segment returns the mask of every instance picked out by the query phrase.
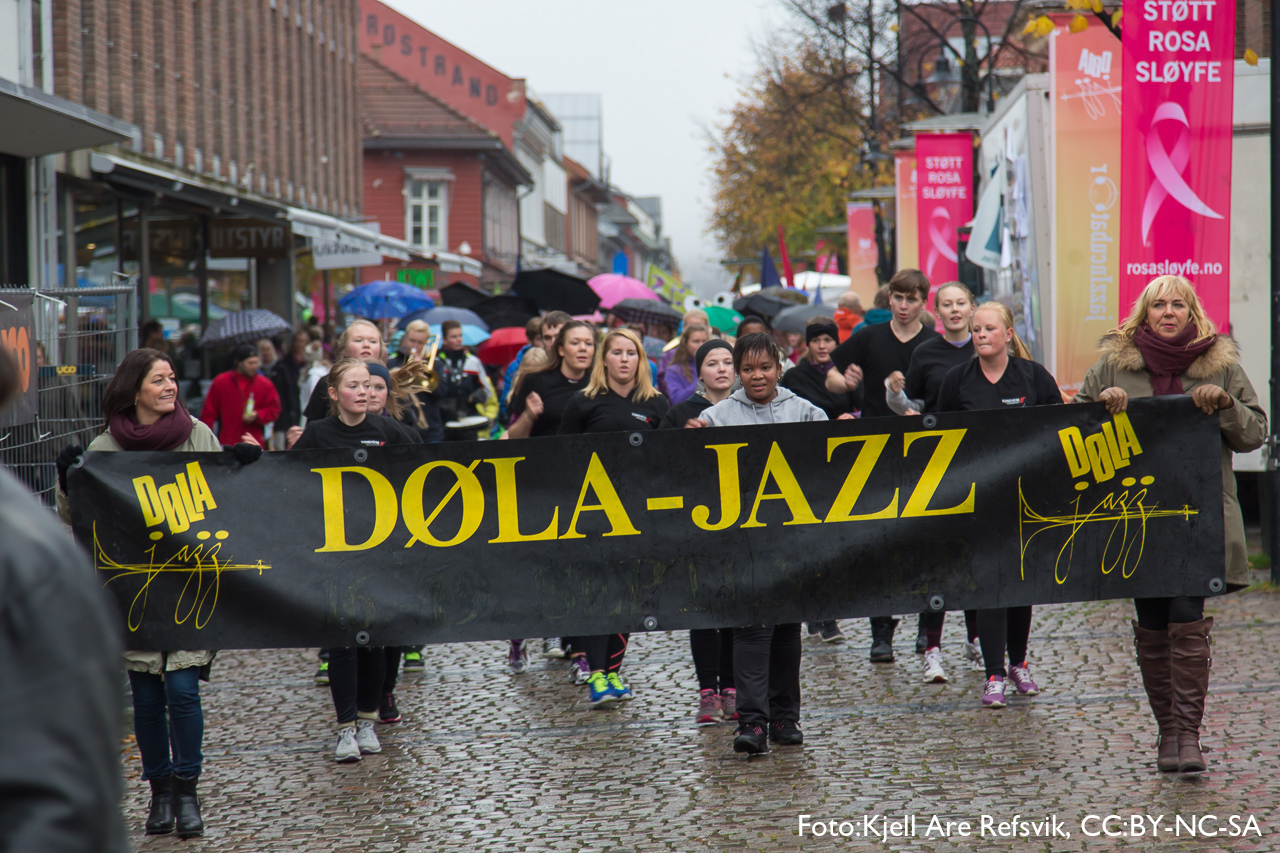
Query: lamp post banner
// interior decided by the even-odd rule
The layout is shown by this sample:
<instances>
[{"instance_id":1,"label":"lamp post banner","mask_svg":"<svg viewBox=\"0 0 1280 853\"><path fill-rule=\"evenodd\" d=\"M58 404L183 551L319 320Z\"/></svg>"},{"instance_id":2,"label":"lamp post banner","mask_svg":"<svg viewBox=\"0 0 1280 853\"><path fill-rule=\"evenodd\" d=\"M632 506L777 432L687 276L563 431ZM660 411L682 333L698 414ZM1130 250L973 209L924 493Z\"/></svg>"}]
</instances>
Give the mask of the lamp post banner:
<instances>
[{"instance_id":1,"label":"lamp post banner","mask_svg":"<svg viewBox=\"0 0 1280 853\"><path fill-rule=\"evenodd\" d=\"M864 305L871 305L880 286L876 268L879 262L879 254L876 239L876 229L875 212L870 202L848 202L846 206L846 215L849 288L858 293Z\"/></svg>"},{"instance_id":2,"label":"lamp post banner","mask_svg":"<svg viewBox=\"0 0 1280 853\"><path fill-rule=\"evenodd\" d=\"M1228 328L1230 303L1229 278L1233 92L1234 83L1235 4L1213 0L1146 0L1125 11L1122 32L1123 48L1121 202L1120 304L1122 312L1132 305L1143 287L1157 275L1177 274L1193 282L1206 312L1221 330Z\"/></svg>"},{"instance_id":3,"label":"lamp post banner","mask_svg":"<svg viewBox=\"0 0 1280 853\"><path fill-rule=\"evenodd\" d=\"M965 134L916 134L918 260L931 285L930 300L939 285L956 280L958 273L958 229L968 223L973 215L972 178L973 136Z\"/></svg>"},{"instance_id":4,"label":"lamp post banner","mask_svg":"<svg viewBox=\"0 0 1280 853\"><path fill-rule=\"evenodd\" d=\"M917 228L918 221L917 206L917 175L915 151L896 151L895 156L896 232L896 260L898 269L919 268Z\"/></svg>"},{"instance_id":5,"label":"lamp post banner","mask_svg":"<svg viewBox=\"0 0 1280 853\"><path fill-rule=\"evenodd\" d=\"M1224 590L1223 511L1218 417L1200 414L1187 397L1134 400L1127 414L1109 415L1101 404L796 424L555 437L523 440L268 453L245 467L225 453L88 453L68 477L73 525L127 626L126 648L143 649L375 646L783 623L870 615L1119 598L1214 594Z\"/></svg>"}]
</instances>

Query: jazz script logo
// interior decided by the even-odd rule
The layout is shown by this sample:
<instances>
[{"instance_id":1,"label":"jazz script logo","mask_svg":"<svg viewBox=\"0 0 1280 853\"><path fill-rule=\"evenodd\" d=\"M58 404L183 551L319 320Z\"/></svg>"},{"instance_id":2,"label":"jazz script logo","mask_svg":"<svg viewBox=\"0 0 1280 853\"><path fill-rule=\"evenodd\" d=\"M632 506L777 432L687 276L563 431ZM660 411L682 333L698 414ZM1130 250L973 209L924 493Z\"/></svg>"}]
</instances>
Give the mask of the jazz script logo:
<instances>
[{"instance_id":1,"label":"jazz script logo","mask_svg":"<svg viewBox=\"0 0 1280 853\"><path fill-rule=\"evenodd\" d=\"M133 482L141 510L147 527L153 527L167 522L170 534L181 533L189 529L193 522L204 520L204 511L218 508L198 462L192 462L187 465L186 473L176 474L175 481L158 487L151 476L137 477ZM160 530L151 534L152 539L161 538Z\"/></svg>"},{"instance_id":2,"label":"jazz script logo","mask_svg":"<svg viewBox=\"0 0 1280 853\"><path fill-rule=\"evenodd\" d=\"M1140 455L1143 451L1127 414L1122 412L1114 416L1111 422L1104 422L1099 432L1084 437L1078 427L1073 426L1059 431L1060 440L1072 478L1092 473L1093 479L1099 483L1112 479L1118 469L1129 466L1132 456ZM1087 487L1087 483L1081 482L1075 486L1079 490Z\"/></svg>"}]
</instances>

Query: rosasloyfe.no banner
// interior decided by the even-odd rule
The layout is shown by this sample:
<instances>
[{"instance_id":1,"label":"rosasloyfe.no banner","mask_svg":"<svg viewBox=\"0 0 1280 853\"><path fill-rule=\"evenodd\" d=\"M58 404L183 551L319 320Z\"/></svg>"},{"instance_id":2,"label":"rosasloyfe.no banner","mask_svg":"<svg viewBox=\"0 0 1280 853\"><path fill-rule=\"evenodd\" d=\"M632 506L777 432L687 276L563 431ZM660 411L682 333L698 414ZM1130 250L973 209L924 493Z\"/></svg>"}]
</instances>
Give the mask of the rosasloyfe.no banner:
<instances>
[{"instance_id":1,"label":"rosasloyfe.no banner","mask_svg":"<svg viewBox=\"0 0 1280 853\"><path fill-rule=\"evenodd\" d=\"M362 449L271 453L243 468L228 454L91 452L69 478L74 526L127 623L129 648L152 649L390 645L779 623L918 611L1222 592L1224 572L1222 488L1218 418L1201 414L1185 397L1133 401L1127 414L1111 416L1098 404L911 417Z\"/></svg>"}]
</instances>

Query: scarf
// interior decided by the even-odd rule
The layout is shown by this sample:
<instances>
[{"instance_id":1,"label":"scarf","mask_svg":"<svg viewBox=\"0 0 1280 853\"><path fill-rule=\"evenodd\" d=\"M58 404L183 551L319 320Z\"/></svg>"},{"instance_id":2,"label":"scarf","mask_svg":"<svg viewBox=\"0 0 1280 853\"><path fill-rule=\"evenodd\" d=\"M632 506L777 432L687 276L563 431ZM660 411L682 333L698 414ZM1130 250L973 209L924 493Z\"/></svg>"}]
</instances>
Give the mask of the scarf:
<instances>
[{"instance_id":1,"label":"scarf","mask_svg":"<svg viewBox=\"0 0 1280 853\"><path fill-rule=\"evenodd\" d=\"M1151 380L1153 396L1184 394L1184 390L1180 378L1189 368L1193 362L1216 341L1213 337L1196 343L1192 342L1199 332L1194 325L1189 323L1179 334L1172 338L1161 337L1148 326L1144 324L1138 327L1133 336L1134 343L1140 351Z\"/></svg>"},{"instance_id":2,"label":"scarf","mask_svg":"<svg viewBox=\"0 0 1280 853\"><path fill-rule=\"evenodd\" d=\"M155 423L145 426L137 422L135 411L117 412L111 416L108 423L109 432L121 449L127 451L171 451L187 442L194 428L190 415L181 401L176 401L174 411L162 416Z\"/></svg>"}]
</instances>

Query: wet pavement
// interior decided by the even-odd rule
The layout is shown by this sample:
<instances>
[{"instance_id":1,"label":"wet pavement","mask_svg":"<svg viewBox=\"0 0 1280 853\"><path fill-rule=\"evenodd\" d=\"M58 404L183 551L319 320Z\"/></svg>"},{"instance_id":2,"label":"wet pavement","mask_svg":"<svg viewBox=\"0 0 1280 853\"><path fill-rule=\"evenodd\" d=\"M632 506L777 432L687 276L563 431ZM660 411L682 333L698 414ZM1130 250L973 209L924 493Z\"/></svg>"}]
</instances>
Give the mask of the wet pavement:
<instances>
[{"instance_id":1,"label":"wet pavement","mask_svg":"<svg viewBox=\"0 0 1280 853\"><path fill-rule=\"evenodd\" d=\"M206 736L201 790L207 835L186 842L141 834L147 799L136 748L125 743L126 818L139 851L585 851L980 850L1280 850L1280 592L1251 591L1210 601L1206 613L1216 618L1213 670L1203 740L1210 772L1198 775L1160 774L1154 770L1154 729L1133 657L1127 601L1038 607L1033 622L1029 664L1044 693L995 712L978 707L983 673L963 660L963 618L950 615L942 644L950 684L923 684L921 658L913 653L915 617L898 628L896 664L870 664L866 620L842 622L850 641L837 646L806 639L802 664L804 747L778 748L749 762L731 752L732 726L695 727L696 682L685 632L634 635L624 672L638 698L601 712L584 706L585 689L569 684L566 663L539 658L520 676L506 670L504 646L494 643L427 647L425 673L402 678L397 695L404 723L379 727L384 752L348 766L333 763L334 715L328 689L314 685L314 649L221 653L205 688ZM838 834L798 834L800 815ZM1154 837L1150 820L1164 815Z\"/></svg>"}]
</instances>

